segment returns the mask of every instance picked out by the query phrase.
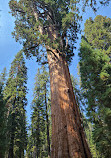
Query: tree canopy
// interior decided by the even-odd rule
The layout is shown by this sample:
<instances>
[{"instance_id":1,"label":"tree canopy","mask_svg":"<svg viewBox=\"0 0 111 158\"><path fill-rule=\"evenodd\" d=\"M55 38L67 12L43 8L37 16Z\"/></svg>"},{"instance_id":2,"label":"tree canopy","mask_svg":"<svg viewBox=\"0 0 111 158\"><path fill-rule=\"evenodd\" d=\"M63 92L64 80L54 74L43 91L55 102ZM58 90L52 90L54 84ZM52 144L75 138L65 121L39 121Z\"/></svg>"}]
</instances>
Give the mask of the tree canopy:
<instances>
[{"instance_id":1,"label":"tree canopy","mask_svg":"<svg viewBox=\"0 0 111 158\"><path fill-rule=\"evenodd\" d=\"M60 0L41 0L43 1L35 0L21 0L17 1L15 0L11 0L9 3L12 15L16 17L15 26L15 30L13 34L17 40L21 41L23 44L23 49L26 55L26 56L30 56L32 54L36 56L37 56L38 61L44 61L46 57L46 56L44 52L44 49L46 53L46 46L48 46L64 53L68 58L70 60L73 55L74 44L77 38L77 34L79 30L79 24L78 22L80 19L78 12L78 8L76 6L78 2L79 1L67 0L68 1ZM42 45L42 50L41 48Z\"/></svg>"},{"instance_id":2,"label":"tree canopy","mask_svg":"<svg viewBox=\"0 0 111 158\"><path fill-rule=\"evenodd\" d=\"M106 17L98 16L93 20L91 18L85 22L85 37L83 37L81 43L79 56L80 58L80 69L82 85L82 89L84 90L84 96L86 101L87 107L87 115L92 123L94 124L93 131L94 140L102 156L106 158L110 157L111 145L110 141L111 137L111 130L109 122L111 121L111 104L110 106L111 100L111 57L110 59L111 51L111 45L110 41L111 35L111 19Z\"/></svg>"}]
</instances>

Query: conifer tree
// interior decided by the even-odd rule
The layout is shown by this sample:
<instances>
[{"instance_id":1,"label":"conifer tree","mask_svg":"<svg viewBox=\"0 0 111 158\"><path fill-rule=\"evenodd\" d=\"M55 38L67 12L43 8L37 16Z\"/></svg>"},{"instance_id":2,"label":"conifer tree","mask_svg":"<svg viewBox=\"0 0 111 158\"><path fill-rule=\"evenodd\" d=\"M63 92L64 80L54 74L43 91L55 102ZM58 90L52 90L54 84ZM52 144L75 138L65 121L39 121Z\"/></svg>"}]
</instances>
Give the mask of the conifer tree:
<instances>
[{"instance_id":1,"label":"conifer tree","mask_svg":"<svg viewBox=\"0 0 111 158\"><path fill-rule=\"evenodd\" d=\"M5 102L3 97L3 93L4 85L6 80L5 76L6 78L6 69L5 67L3 71L0 75L0 157L3 158L5 157L6 145L7 141L6 140L6 134L7 130L6 125L7 121L6 112Z\"/></svg>"},{"instance_id":2,"label":"conifer tree","mask_svg":"<svg viewBox=\"0 0 111 158\"><path fill-rule=\"evenodd\" d=\"M83 115L83 123L86 135L87 139L90 149L91 153L93 157L94 158L101 158L101 153L100 155L99 150L97 150L97 148L96 144L94 140L93 133L94 124L91 123L88 119L88 118Z\"/></svg>"},{"instance_id":3,"label":"conifer tree","mask_svg":"<svg viewBox=\"0 0 111 158\"><path fill-rule=\"evenodd\" d=\"M32 134L32 127L30 125L30 128L28 130L28 136L27 145L26 154L26 158L32 158L33 156L34 148L34 146L35 148L33 139Z\"/></svg>"},{"instance_id":4,"label":"conifer tree","mask_svg":"<svg viewBox=\"0 0 111 158\"><path fill-rule=\"evenodd\" d=\"M79 52L80 60L80 71L81 75L82 87L84 91L84 95L86 99L87 107L87 114L94 125L93 128L93 137L96 143L97 148L100 152L101 153L101 157L106 157L104 158L110 157L111 145L110 141L111 137L111 130L109 122L111 121L111 108L110 104L111 100L111 85L110 87L111 81L111 57L110 59L111 53L111 19L106 17L101 16L97 16L93 21L90 17L90 19L86 21L85 26L85 38L84 36L81 43L80 54Z\"/></svg>"},{"instance_id":5,"label":"conifer tree","mask_svg":"<svg viewBox=\"0 0 111 158\"><path fill-rule=\"evenodd\" d=\"M15 57L15 58L11 64L11 68L9 73L9 77L7 81L6 86L4 90L4 97L6 100L6 106L8 110L7 114L8 120L7 127L8 125L8 130L7 134L8 144L9 145L7 151L8 158L15 158L13 157L20 158L24 158L24 151L26 148L26 139L27 135L26 128L26 121L25 106L27 105L27 101L26 97L27 89L26 85L27 81L27 67L26 69L24 58L21 52L19 52Z\"/></svg>"},{"instance_id":6,"label":"conifer tree","mask_svg":"<svg viewBox=\"0 0 111 158\"><path fill-rule=\"evenodd\" d=\"M78 20L80 19L78 15L78 9L75 5L80 1L72 0L27 0L10 0L9 4L11 9L12 15L16 17L15 26L15 30L13 34L15 38L23 43L23 50L27 56L33 55L37 57L37 61L40 61L42 64L47 62L46 58L48 59L49 69L50 69L51 101L52 123L52 157L78 157L91 157L91 155L83 134L81 127L81 123L79 113L76 109L77 109L77 105L75 101L69 72L67 62L69 63L73 55L74 44L76 40L78 31L79 31L79 27ZM93 8L93 3L95 7L96 0L84 0L85 3L89 2ZM109 0L101 1L103 3L107 3L110 1Z\"/></svg>"},{"instance_id":7,"label":"conifer tree","mask_svg":"<svg viewBox=\"0 0 111 158\"><path fill-rule=\"evenodd\" d=\"M88 144L90 148L91 153L93 158L100 158L100 155L98 151L97 150L96 145L94 141L93 135L93 131L94 125L92 124L91 123L86 116L85 108L85 104L83 92L81 88L81 84L80 80L78 83L78 81L75 77L74 79L74 76L71 76L73 86L74 92L76 98L77 104L78 104L81 116L81 118L82 126L84 127L84 131L87 139Z\"/></svg>"},{"instance_id":8,"label":"conifer tree","mask_svg":"<svg viewBox=\"0 0 111 158\"><path fill-rule=\"evenodd\" d=\"M33 55L37 57L37 61L43 64L44 63L48 62L50 71L51 100L51 105L52 127L52 150L51 157L54 158L63 157L67 158L72 157L82 157L80 158L91 157L91 156L81 125L80 116L75 99L74 95L67 62L69 64L74 54L73 52L74 48L74 44L77 38L77 34L79 31L79 22L80 18L78 14L78 9L76 5L78 1L69 0L63 1L65 0L40 0L42 1L36 0L19 0L21 1L14 0L10 0L9 4L11 9L12 15L16 17L15 26L15 30L12 34L15 36L16 40L20 40L23 44L23 50L27 57Z\"/></svg>"},{"instance_id":9,"label":"conifer tree","mask_svg":"<svg viewBox=\"0 0 111 158\"><path fill-rule=\"evenodd\" d=\"M40 70L39 68L35 79L34 97L32 104L32 110L33 108L32 117L32 128L31 130L32 134L31 134L33 142L33 153L34 157L46 157L50 156L50 143L49 126L48 101L48 92L49 80L49 76L44 66Z\"/></svg>"}]
</instances>

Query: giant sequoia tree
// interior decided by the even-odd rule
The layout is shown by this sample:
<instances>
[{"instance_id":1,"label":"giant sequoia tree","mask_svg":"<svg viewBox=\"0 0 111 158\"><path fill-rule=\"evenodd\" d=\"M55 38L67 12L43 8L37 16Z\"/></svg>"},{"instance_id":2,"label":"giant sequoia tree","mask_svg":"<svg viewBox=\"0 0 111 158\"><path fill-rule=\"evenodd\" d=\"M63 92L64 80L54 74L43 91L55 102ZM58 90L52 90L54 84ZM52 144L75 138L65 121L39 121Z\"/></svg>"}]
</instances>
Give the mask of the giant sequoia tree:
<instances>
[{"instance_id":1,"label":"giant sequoia tree","mask_svg":"<svg viewBox=\"0 0 111 158\"><path fill-rule=\"evenodd\" d=\"M79 57L80 55L80 71L81 75L82 87L84 91L84 95L86 99L87 105L87 114L92 122L93 123L95 124L94 129L93 127L94 133L94 139L96 143L97 147L101 154L101 157L103 154L105 158L110 157L111 153L111 127L109 122L111 121L111 104L110 106L111 100L111 19L106 17L101 16L97 16L94 20L90 18L86 21L85 26L85 36L82 40L80 50Z\"/></svg>"},{"instance_id":2,"label":"giant sequoia tree","mask_svg":"<svg viewBox=\"0 0 111 158\"><path fill-rule=\"evenodd\" d=\"M23 158L24 156L24 151L26 147L26 138L27 134L26 129L26 123L25 108L26 104L27 106L27 101L26 97L27 89L26 85L27 81L27 69L25 65L24 58L21 52L19 52L11 64L11 68L9 73L9 77L6 84L4 91L4 97L6 100L7 101L5 106L6 106L8 110L7 115L8 122L7 123L7 137L8 143L7 152L8 158L15 158L13 157L19 158Z\"/></svg>"},{"instance_id":3,"label":"giant sequoia tree","mask_svg":"<svg viewBox=\"0 0 111 158\"><path fill-rule=\"evenodd\" d=\"M72 157L91 157L90 152L85 139L80 119L77 105L74 96L70 76L67 64L67 62L70 62L73 55L74 44L77 37L77 33L79 30L78 19L79 21L78 10L76 6L78 1L70 0L18 0L20 1L14 0L10 0L9 4L11 9L12 15L16 17L15 26L15 30L13 33L16 39L23 43L23 50L27 56L31 56L32 54L37 57L37 61L42 63L46 63L48 58L48 62L50 71L51 99L52 111L52 157L63 157L67 158ZM95 1L91 0L92 6ZM85 5L88 1L85 1Z\"/></svg>"}]
</instances>

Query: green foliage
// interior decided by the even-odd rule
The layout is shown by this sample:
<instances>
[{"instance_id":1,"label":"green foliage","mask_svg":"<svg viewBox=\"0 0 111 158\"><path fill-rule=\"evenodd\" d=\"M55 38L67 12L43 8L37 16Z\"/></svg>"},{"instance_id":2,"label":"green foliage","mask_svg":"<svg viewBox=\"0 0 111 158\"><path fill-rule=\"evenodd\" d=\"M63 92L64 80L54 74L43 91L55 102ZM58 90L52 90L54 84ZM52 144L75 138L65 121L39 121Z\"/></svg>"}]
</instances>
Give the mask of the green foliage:
<instances>
[{"instance_id":1,"label":"green foliage","mask_svg":"<svg viewBox=\"0 0 111 158\"><path fill-rule=\"evenodd\" d=\"M81 75L82 87L87 106L87 115L89 118L94 124L93 136L97 146L98 152L99 150L102 156L100 157L106 157L104 158L110 157L111 153L110 154L111 148L111 144L109 140L111 139L111 129L109 123L110 120L111 122L111 104L110 106L111 98L111 70L110 51L111 44L109 39L111 38L110 31L111 24L111 20L108 18L100 16L97 16L94 21L91 18L85 22L85 35L82 39L79 56L80 58L80 71Z\"/></svg>"},{"instance_id":2,"label":"green foliage","mask_svg":"<svg viewBox=\"0 0 111 158\"><path fill-rule=\"evenodd\" d=\"M32 0L10 0L9 5L11 10L12 16L14 16L16 20L15 21L15 29L13 33L12 33L16 40L23 44L23 50L28 58L32 55L36 56L38 62L43 63L47 61L46 47L51 48L58 50L58 54L60 51L64 57L65 56L67 61L70 63L74 54L73 51L75 48L74 44L75 44L77 37L78 32L80 32L80 26L79 21L80 23L81 18L79 15L79 5L80 0ZM90 5L96 12L97 1L95 0L82 0L82 3L83 11L87 5ZM99 2L102 4L109 4L109 0L104 0Z\"/></svg>"},{"instance_id":3,"label":"green foliage","mask_svg":"<svg viewBox=\"0 0 111 158\"><path fill-rule=\"evenodd\" d=\"M111 109L107 108L103 108L103 109L101 108L98 113L99 118L100 117L96 123L95 124L93 132L93 137L96 143L96 145L99 152L100 150L101 156L101 157L105 158L110 157L111 153L111 128L109 123L111 120Z\"/></svg>"},{"instance_id":4,"label":"green foliage","mask_svg":"<svg viewBox=\"0 0 111 158\"><path fill-rule=\"evenodd\" d=\"M27 146L26 153L26 158L32 158L33 154L33 145L34 147L33 143L34 145L34 140L32 139L31 126L30 129L27 131L29 131L28 134Z\"/></svg>"},{"instance_id":5,"label":"green foliage","mask_svg":"<svg viewBox=\"0 0 111 158\"><path fill-rule=\"evenodd\" d=\"M0 75L0 157L3 158L5 157L6 145L7 142L6 137L6 131L7 133L6 125L7 121L6 112L5 102L3 98L3 92L4 86L6 79L5 80L6 74L6 67Z\"/></svg>"},{"instance_id":6,"label":"green foliage","mask_svg":"<svg viewBox=\"0 0 111 158\"><path fill-rule=\"evenodd\" d=\"M48 145L51 145L46 141L49 139L47 139L48 135L50 137L47 132L49 132L49 127L50 123L49 118L50 115L49 115L48 100L49 78L48 72L47 72L45 67L42 67L40 70L39 68L35 79L34 97L34 98L32 102L32 109L31 124L31 132L29 137L29 141L27 151L28 158L29 157L32 155L36 155L38 157L48 157Z\"/></svg>"},{"instance_id":7,"label":"green foliage","mask_svg":"<svg viewBox=\"0 0 111 158\"><path fill-rule=\"evenodd\" d=\"M94 104L98 104L99 101L101 107L102 106L110 107L110 103L109 105L110 99L110 89L111 91L110 85L111 81L110 74L111 68L110 59L108 55L103 51L102 50L94 49L84 40L82 40L80 51L82 53L79 53L80 59L80 68L81 74L82 86L86 91L86 93L89 93L87 89L90 87L89 102L92 100L94 106ZM94 103L93 101L94 97L96 99ZM94 92L95 90L95 94Z\"/></svg>"},{"instance_id":8,"label":"green foliage","mask_svg":"<svg viewBox=\"0 0 111 158\"><path fill-rule=\"evenodd\" d=\"M37 61L44 61L45 58L46 60L46 51L45 47L48 46L50 47L58 50L58 52L60 51L67 56L67 60L71 61L73 54L74 44L77 38L77 34L79 31L79 22L80 18L78 14L79 12L77 7L76 6L78 2L78 0L48 0L40 0L42 1L36 0L33 1L29 0L10 0L9 4L11 11L12 15L16 17L15 26L15 30L13 34L16 40L19 41L18 40L23 43L23 49L26 55L30 57L31 55L32 54L37 57ZM53 38L54 34L56 34L56 38ZM41 48L42 45L42 50Z\"/></svg>"},{"instance_id":9,"label":"green foliage","mask_svg":"<svg viewBox=\"0 0 111 158\"><path fill-rule=\"evenodd\" d=\"M102 49L103 50L110 51L111 49L111 19L106 17L104 17L100 15L98 15L93 21L92 18L90 18L87 20L86 20L84 32L85 32L85 36L86 36L88 41L93 47L94 48Z\"/></svg>"},{"instance_id":10,"label":"green foliage","mask_svg":"<svg viewBox=\"0 0 111 158\"><path fill-rule=\"evenodd\" d=\"M82 0L83 6L83 11L85 11L86 6L90 6L93 10L95 13L97 11L99 3L100 4L106 6L104 5L109 5L110 0L98 0L100 1L96 0Z\"/></svg>"},{"instance_id":11,"label":"green foliage","mask_svg":"<svg viewBox=\"0 0 111 158\"><path fill-rule=\"evenodd\" d=\"M81 112L84 112L84 105L85 107L84 98L82 93L82 89L80 89L80 87L81 83L77 81L79 80L75 79L77 78L73 78L75 77L71 75L72 84L75 97L77 104L79 107Z\"/></svg>"},{"instance_id":12,"label":"green foliage","mask_svg":"<svg viewBox=\"0 0 111 158\"><path fill-rule=\"evenodd\" d=\"M26 104L27 106L27 101L26 97L27 89L26 85L27 81L27 67L26 69L24 58L21 52L19 52L11 64L11 68L9 73L9 77L7 81L6 86L4 90L4 97L7 102L6 101L6 106L8 110L7 115L8 119L7 126L8 129L7 136L8 143L7 154L11 157L23 158L24 156L24 151L26 148L27 139L26 141L27 134L26 129L26 123L25 108Z\"/></svg>"},{"instance_id":13,"label":"green foliage","mask_svg":"<svg viewBox=\"0 0 111 158\"><path fill-rule=\"evenodd\" d=\"M90 148L90 150L92 154L93 158L101 158L101 156L97 149L98 149L94 140L93 134L95 134L93 132L94 126L95 125L88 121L88 120L84 115L83 117L83 123L86 135L88 144Z\"/></svg>"},{"instance_id":14,"label":"green foliage","mask_svg":"<svg viewBox=\"0 0 111 158\"><path fill-rule=\"evenodd\" d=\"M71 76L73 88L77 104L79 107L80 111L79 111L80 113L82 125L84 128L87 140L91 153L93 157L94 158L99 158L99 156L100 156L98 151L97 151L95 142L94 141L93 134L93 130L94 126L92 125L90 121L89 122L86 116L85 118L85 107L84 109L85 103L83 93L81 87L80 88L81 83L76 81L78 80L76 79L72 76Z\"/></svg>"}]
</instances>

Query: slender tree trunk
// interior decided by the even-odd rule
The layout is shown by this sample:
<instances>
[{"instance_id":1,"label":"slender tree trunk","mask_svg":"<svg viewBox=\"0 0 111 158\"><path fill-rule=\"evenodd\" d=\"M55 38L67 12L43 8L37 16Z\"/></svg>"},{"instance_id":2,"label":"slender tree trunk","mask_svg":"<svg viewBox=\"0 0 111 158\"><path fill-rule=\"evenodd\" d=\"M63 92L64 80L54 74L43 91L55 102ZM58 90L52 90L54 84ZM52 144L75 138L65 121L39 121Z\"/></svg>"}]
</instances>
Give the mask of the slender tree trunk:
<instances>
[{"instance_id":1,"label":"slender tree trunk","mask_svg":"<svg viewBox=\"0 0 111 158\"><path fill-rule=\"evenodd\" d=\"M14 158L14 145L15 131L15 113L13 113L12 116L11 120L12 118L11 122L12 121L11 129L11 133L10 144L9 149L8 158ZM16 97L15 98L13 102L13 106L12 104L13 107L13 111L15 107Z\"/></svg>"},{"instance_id":2,"label":"slender tree trunk","mask_svg":"<svg viewBox=\"0 0 111 158\"><path fill-rule=\"evenodd\" d=\"M40 144L39 146L40 138L40 133L39 122L36 129L37 142L36 143L36 154L37 158L39 158L40 154ZM40 115L39 112L37 117L39 118L37 119L40 119Z\"/></svg>"},{"instance_id":3,"label":"slender tree trunk","mask_svg":"<svg viewBox=\"0 0 111 158\"><path fill-rule=\"evenodd\" d=\"M36 147L33 152L33 158L36 158L37 152L36 151ZM37 156L37 158L38 158L38 157Z\"/></svg>"},{"instance_id":4,"label":"slender tree trunk","mask_svg":"<svg viewBox=\"0 0 111 158\"><path fill-rule=\"evenodd\" d=\"M22 158L21 154L22 156L22 151L20 145L19 147L19 158Z\"/></svg>"},{"instance_id":5,"label":"slender tree trunk","mask_svg":"<svg viewBox=\"0 0 111 158\"><path fill-rule=\"evenodd\" d=\"M81 124L80 116L78 108L75 99L73 91L73 89L70 77L68 66L64 59L63 59L62 55L55 50L50 50L47 54L49 66L50 76L51 96L51 105L52 125L52 141L51 158L90 158L92 157L86 141L82 125Z\"/></svg>"},{"instance_id":6,"label":"slender tree trunk","mask_svg":"<svg viewBox=\"0 0 111 158\"><path fill-rule=\"evenodd\" d=\"M46 113L46 119L47 133L47 143L48 153L48 157L50 157L50 143L49 130L49 123L48 112L47 101L46 97L47 99L46 94L46 84L45 86L45 99Z\"/></svg>"},{"instance_id":7,"label":"slender tree trunk","mask_svg":"<svg viewBox=\"0 0 111 158\"><path fill-rule=\"evenodd\" d=\"M0 152L0 158L3 158L3 156L2 152ZM1 147L0 150L1 151Z\"/></svg>"},{"instance_id":8,"label":"slender tree trunk","mask_svg":"<svg viewBox=\"0 0 111 158\"><path fill-rule=\"evenodd\" d=\"M13 114L12 119L12 125L11 129L12 127L11 132L11 138L10 142L9 151L8 158L14 158L14 142L15 132L14 134L15 130L14 125L15 114Z\"/></svg>"}]
</instances>

